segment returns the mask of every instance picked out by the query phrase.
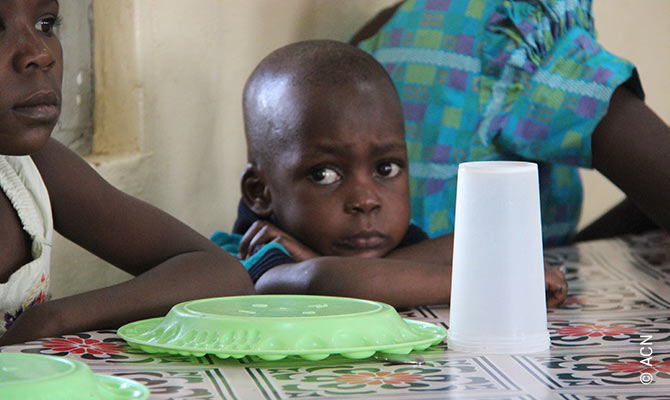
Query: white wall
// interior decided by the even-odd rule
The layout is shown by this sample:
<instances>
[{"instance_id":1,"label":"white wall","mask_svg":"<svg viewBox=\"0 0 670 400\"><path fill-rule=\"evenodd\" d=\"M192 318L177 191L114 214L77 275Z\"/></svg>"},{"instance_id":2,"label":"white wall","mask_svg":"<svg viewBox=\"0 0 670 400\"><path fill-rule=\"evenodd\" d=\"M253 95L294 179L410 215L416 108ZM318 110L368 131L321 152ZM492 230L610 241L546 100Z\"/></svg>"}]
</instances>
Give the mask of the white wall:
<instances>
[{"instance_id":1,"label":"white wall","mask_svg":"<svg viewBox=\"0 0 670 400\"><path fill-rule=\"evenodd\" d=\"M244 81L257 62L273 49L294 41L311 38L330 38L344 40L381 8L393 4L394 0L94 0L95 58L95 132L93 148L97 154L89 159L102 175L120 188L169 212L207 236L217 229L231 229L239 196L238 179L245 162L245 154L240 99ZM668 121L670 117L668 98L670 79L664 72L670 66L667 39L670 35L666 16L670 14L670 2L665 0L596 0L597 28L606 47L635 61L639 66L650 104ZM100 287L129 278L126 274L108 265L59 237L54 245L52 278L55 297ZM614 196L609 189L594 188L602 183L588 175L585 218L591 218L604 209Z\"/></svg>"}]
</instances>

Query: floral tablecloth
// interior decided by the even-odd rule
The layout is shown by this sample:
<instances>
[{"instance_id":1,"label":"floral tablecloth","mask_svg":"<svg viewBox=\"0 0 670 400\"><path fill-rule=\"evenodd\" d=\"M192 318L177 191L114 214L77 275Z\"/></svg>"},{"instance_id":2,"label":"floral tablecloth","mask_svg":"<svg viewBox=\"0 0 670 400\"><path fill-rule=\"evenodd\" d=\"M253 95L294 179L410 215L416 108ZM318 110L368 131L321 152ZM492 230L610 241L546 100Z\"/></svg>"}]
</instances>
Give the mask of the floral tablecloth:
<instances>
[{"instance_id":1,"label":"floral tablecloth","mask_svg":"<svg viewBox=\"0 0 670 400\"><path fill-rule=\"evenodd\" d=\"M134 379L150 388L152 399L233 399L340 398L438 399L451 398L520 399L670 399L670 235L655 232L647 234L585 243L575 246L548 250L544 254L549 263L565 267L570 286L568 300L561 308L549 310L548 321L552 345L549 351L522 355L495 355L460 353L449 350L444 343L419 352L389 360L381 357L355 361L334 355L322 361L311 362L296 358L277 361L264 361L251 357L221 360L214 356L196 357L150 355L131 348L111 330L88 332L4 347L1 351L45 354L78 359L88 364L94 372ZM446 306L430 306L398 311L405 317L448 326L449 310ZM424 360L422 364L415 364L417 354Z\"/></svg>"}]
</instances>

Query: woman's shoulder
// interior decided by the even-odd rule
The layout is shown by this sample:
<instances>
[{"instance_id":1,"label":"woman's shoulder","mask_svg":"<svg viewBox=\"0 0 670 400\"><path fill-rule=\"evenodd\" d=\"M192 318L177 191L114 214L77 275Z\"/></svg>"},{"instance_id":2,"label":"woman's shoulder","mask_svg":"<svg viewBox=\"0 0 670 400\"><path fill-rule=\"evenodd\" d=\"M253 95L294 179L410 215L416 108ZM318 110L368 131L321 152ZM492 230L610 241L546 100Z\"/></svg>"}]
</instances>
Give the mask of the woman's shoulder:
<instances>
[{"instance_id":1,"label":"woman's shoulder","mask_svg":"<svg viewBox=\"0 0 670 400\"><path fill-rule=\"evenodd\" d=\"M4 295L0 308L5 311L5 316L12 316L15 311L24 309L36 302L43 301L48 292L48 277L51 242L53 230L49 200L46 190L37 170L29 156L0 156L0 254L4 254L0 261L0 288ZM41 298L34 297L41 292Z\"/></svg>"},{"instance_id":2,"label":"woman's shoulder","mask_svg":"<svg viewBox=\"0 0 670 400\"><path fill-rule=\"evenodd\" d=\"M7 176L9 171L10 165L0 154L0 244L0 252L3 256L0 259L0 283L5 283L14 272L31 260L30 247L30 240L27 234L23 229L23 225L12 201L6 192L11 192L10 185L10 180Z\"/></svg>"}]
</instances>

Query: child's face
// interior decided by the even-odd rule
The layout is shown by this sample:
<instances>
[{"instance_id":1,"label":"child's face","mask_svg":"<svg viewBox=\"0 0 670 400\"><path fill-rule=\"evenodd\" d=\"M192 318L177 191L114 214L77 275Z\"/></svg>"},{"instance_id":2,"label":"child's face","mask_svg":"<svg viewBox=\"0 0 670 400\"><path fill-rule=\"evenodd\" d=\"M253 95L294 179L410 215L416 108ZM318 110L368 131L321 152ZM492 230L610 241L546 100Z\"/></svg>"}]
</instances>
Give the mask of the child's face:
<instances>
[{"instance_id":1,"label":"child's face","mask_svg":"<svg viewBox=\"0 0 670 400\"><path fill-rule=\"evenodd\" d=\"M270 171L273 212L277 225L322 255L381 257L397 246L405 234L409 221L408 165L402 113L391 83L351 85L325 90L316 87L294 96L293 115L303 115L301 122L291 138L289 149L281 153Z\"/></svg>"},{"instance_id":2,"label":"child's face","mask_svg":"<svg viewBox=\"0 0 670 400\"><path fill-rule=\"evenodd\" d=\"M59 6L56 0L0 0L0 154L30 154L40 149L48 138L60 114L62 69L62 49L53 29L58 17Z\"/></svg>"}]
</instances>

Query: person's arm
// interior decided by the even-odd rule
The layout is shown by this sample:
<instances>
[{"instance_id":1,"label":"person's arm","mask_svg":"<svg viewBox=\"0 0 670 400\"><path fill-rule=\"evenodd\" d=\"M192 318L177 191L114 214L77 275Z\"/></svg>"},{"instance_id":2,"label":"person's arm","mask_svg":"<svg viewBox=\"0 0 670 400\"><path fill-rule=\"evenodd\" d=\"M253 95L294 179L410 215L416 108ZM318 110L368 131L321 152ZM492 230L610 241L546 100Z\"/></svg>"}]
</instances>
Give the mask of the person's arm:
<instances>
[{"instance_id":1,"label":"person's arm","mask_svg":"<svg viewBox=\"0 0 670 400\"><path fill-rule=\"evenodd\" d=\"M451 236L438 239L424 241L389 253L385 258L372 258L321 256L273 224L268 221L259 220L252 225L242 238L240 245L240 256L249 256L254 248L272 242L281 244L297 262L276 266L265 272L256 283L255 288L258 293L267 294L305 294L353 297L381 301L399 307L405 307L426 304L441 304L449 302L451 283Z\"/></svg>"},{"instance_id":2,"label":"person's arm","mask_svg":"<svg viewBox=\"0 0 670 400\"><path fill-rule=\"evenodd\" d=\"M427 263L451 265L452 263L454 234L450 234L422 241L413 245L397 249L386 256L387 258ZM568 286L563 272L559 268L548 265L545 261L545 286L547 303L548 307L555 307L564 302L567 297Z\"/></svg>"},{"instance_id":3,"label":"person's arm","mask_svg":"<svg viewBox=\"0 0 670 400\"><path fill-rule=\"evenodd\" d=\"M397 307L407 307L430 304L448 304L450 299L451 283L451 267L453 247L453 235L446 235L394 250L383 258L337 257L315 257L291 264L277 266L265 272L256 283L255 288L258 293L288 294L292 293L354 297L384 302ZM549 307L554 307L562 303L567 295L567 286L563 273L556 268L546 266L545 271L545 282L547 293L547 303ZM281 230L273 226L274 235L281 236ZM267 242L272 241L272 235L264 237Z\"/></svg>"},{"instance_id":4,"label":"person's arm","mask_svg":"<svg viewBox=\"0 0 670 400\"><path fill-rule=\"evenodd\" d=\"M304 294L351 297L384 302L395 307L407 307L431 304L449 304L451 288L451 266L382 258L339 257L328 256L315 258L293 264L286 264L274 267L263 274L255 284L257 293L290 294Z\"/></svg>"},{"instance_id":5,"label":"person's arm","mask_svg":"<svg viewBox=\"0 0 670 400\"><path fill-rule=\"evenodd\" d=\"M592 144L593 166L622 190L641 212L665 230L670 230L670 129L645 103L623 86L615 90L607 113L597 126L592 136Z\"/></svg>"},{"instance_id":6,"label":"person's arm","mask_svg":"<svg viewBox=\"0 0 670 400\"><path fill-rule=\"evenodd\" d=\"M388 22L405 0L402 1L382 10L355 33L349 41L349 44L356 46L361 42L371 37L378 32L381 27L387 22Z\"/></svg>"},{"instance_id":7,"label":"person's arm","mask_svg":"<svg viewBox=\"0 0 670 400\"><path fill-rule=\"evenodd\" d=\"M448 265L452 265L453 248L454 234L449 234L421 241L412 245L398 248L395 249L384 257L387 258L435 264Z\"/></svg>"},{"instance_id":8,"label":"person's arm","mask_svg":"<svg viewBox=\"0 0 670 400\"><path fill-rule=\"evenodd\" d=\"M628 197L592 222L577 233L573 240L577 242L600 239L618 236L626 234L639 234L646 231L659 229L658 225L648 218Z\"/></svg>"},{"instance_id":9,"label":"person's arm","mask_svg":"<svg viewBox=\"0 0 670 400\"><path fill-rule=\"evenodd\" d=\"M191 299L253 293L253 286L247 273L238 261L207 239L169 215L112 187L79 157L51 138L44 149L32 157L43 177L51 199L55 228L64 236L105 260L137 277L117 285L41 304L26 310L0 339L0 344L21 342L36 338L101 328L112 328L135 320L165 315L174 304Z\"/></svg>"}]
</instances>

